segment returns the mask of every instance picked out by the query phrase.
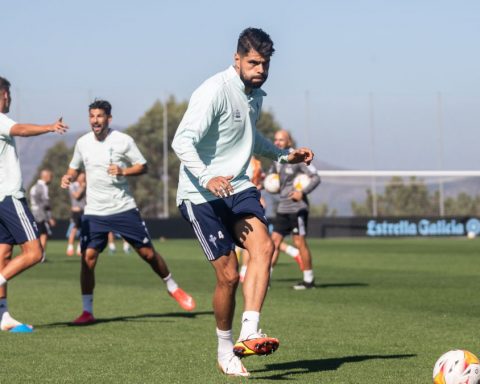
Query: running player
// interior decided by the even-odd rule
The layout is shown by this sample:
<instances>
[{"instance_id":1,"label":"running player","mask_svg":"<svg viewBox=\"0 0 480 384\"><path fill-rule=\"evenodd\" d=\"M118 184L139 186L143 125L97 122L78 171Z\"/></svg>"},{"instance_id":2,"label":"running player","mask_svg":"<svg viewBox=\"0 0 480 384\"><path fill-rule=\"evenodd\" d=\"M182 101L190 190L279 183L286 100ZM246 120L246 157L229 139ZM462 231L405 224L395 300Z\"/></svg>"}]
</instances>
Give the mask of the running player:
<instances>
[{"instance_id":1,"label":"running player","mask_svg":"<svg viewBox=\"0 0 480 384\"><path fill-rule=\"evenodd\" d=\"M53 173L47 169L43 169L40 173L40 177L35 184L31 187L29 192L30 196L30 200L31 210L37 225L40 235L40 240L43 250L42 262L46 261L47 238L52 235L51 228L56 224L55 220L52 216L50 204L49 191L48 187L53 178Z\"/></svg>"},{"instance_id":2,"label":"running player","mask_svg":"<svg viewBox=\"0 0 480 384\"><path fill-rule=\"evenodd\" d=\"M26 202L19 160L17 155L14 136L34 136L51 132L64 133L68 127L60 119L51 125L19 124L7 117L11 103L10 82L6 79L0 76L0 327L1 331L26 332L32 332L32 327L21 323L11 317L8 311L7 294L7 282L20 273L31 267L40 261L42 257L42 249L36 224ZM12 259L13 246L19 244L22 253Z\"/></svg>"},{"instance_id":3,"label":"running player","mask_svg":"<svg viewBox=\"0 0 480 384\"><path fill-rule=\"evenodd\" d=\"M83 312L73 323L77 325L89 324L96 321L93 315L93 294L95 283L94 272L98 257L107 245L108 233L112 231L118 233L131 244L141 258L147 262L156 274L162 278L170 295L176 300L183 309L191 311L196 307L192 297L179 288L172 276L164 260L154 248L150 236L132 195L128 187L127 177L139 175L146 172L146 161L131 137L108 127L112 119L110 102L102 100L97 100L89 105L89 118L92 131L78 139L68 171L62 178L61 186L66 189L77 176L80 169L84 166L87 180L87 203L82 221L81 238L82 261L81 266L81 287L83 306Z\"/></svg>"},{"instance_id":4,"label":"running player","mask_svg":"<svg viewBox=\"0 0 480 384\"><path fill-rule=\"evenodd\" d=\"M288 164L274 163L269 173L275 173L279 174L280 180L280 200L278 205L275 219L273 225L272 239L275 245L275 250L273 258L273 266L277 262L281 243L286 235L291 234L295 245L298 249L302 260L303 270L303 281L297 284L293 288L297 290L309 289L315 287L311 254L306 239L308 220L308 214L309 206L307 195L311 192L319 185L320 181L316 168L312 165L298 164ZM292 151L292 140L288 131L280 130L275 133L274 143L279 149ZM294 186L294 180L297 175L303 173L310 177L310 184L302 190L296 190Z\"/></svg>"},{"instance_id":5,"label":"running player","mask_svg":"<svg viewBox=\"0 0 480 384\"><path fill-rule=\"evenodd\" d=\"M76 181L72 182L69 187L69 193L71 204L71 227L68 236L67 256L73 256L75 239L80 232L81 226L81 221L86 203L86 180L84 172L80 172L77 177ZM80 243L78 243L76 252L79 257L81 255Z\"/></svg>"},{"instance_id":6,"label":"running player","mask_svg":"<svg viewBox=\"0 0 480 384\"><path fill-rule=\"evenodd\" d=\"M259 329L260 312L266 295L274 246L269 235L263 208L260 203L260 193L251 182L246 172L253 154L262 155L281 162L311 162L313 154L309 149L303 148L290 152L277 148L256 130L264 93L260 88L267 79L271 55L275 52L269 35L260 29L248 28L240 34L234 59L234 65L208 79L194 92L173 140L172 147L181 161L177 199L177 203L183 216L192 226L207 258L215 271L217 281L213 301L218 340L217 361L222 372L228 375L241 376L249 375L239 358L251 355L265 355L274 352L279 346L278 339L265 336ZM249 251L250 258L243 286L244 306L240 336L234 345L232 327L235 305L235 295L239 280L238 261L234 250L237 243Z\"/></svg>"}]
</instances>

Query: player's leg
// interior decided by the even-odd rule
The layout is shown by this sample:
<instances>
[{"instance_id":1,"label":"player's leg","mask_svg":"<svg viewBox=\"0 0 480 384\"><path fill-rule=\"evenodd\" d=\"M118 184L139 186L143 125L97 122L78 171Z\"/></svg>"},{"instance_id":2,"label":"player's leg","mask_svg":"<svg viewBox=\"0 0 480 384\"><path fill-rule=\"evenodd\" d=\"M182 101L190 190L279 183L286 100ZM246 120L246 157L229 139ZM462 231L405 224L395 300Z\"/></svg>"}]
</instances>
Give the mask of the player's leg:
<instances>
[{"instance_id":1,"label":"player's leg","mask_svg":"<svg viewBox=\"0 0 480 384\"><path fill-rule=\"evenodd\" d=\"M220 370L225 374L235 376L248 376L249 374L238 357L234 355L233 350L234 344L232 326L235 307L235 293L239 283L238 266L238 260L234 251L235 243L221 218L226 212L222 212L224 205L208 202L200 204L194 204L186 200L179 207L181 214L190 224L208 261L210 261L215 271L216 283L213 298L213 306L216 322L216 331L218 344L217 351L217 363Z\"/></svg>"},{"instance_id":2,"label":"player's leg","mask_svg":"<svg viewBox=\"0 0 480 384\"><path fill-rule=\"evenodd\" d=\"M304 268L303 263L299 249L286 243L286 242L282 241L279 248L281 252L283 252L293 258L298 265L301 271L302 270L303 272Z\"/></svg>"},{"instance_id":3,"label":"player's leg","mask_svg":"<svg viewBox=\"0 0 480 384\"><path fill-rule=\"evenodd\" d=\"M308 221L308 211L300 211L297 216L297 221L298 225L294 232L292 236L294 243L299 250L302 260L304 268L303 271L303 281L293 287L294 289L299 290L314 288L315 286L311 252L306 240Z\"/></svg>"},{"instance_id":4,"label":"player's leg","mask_svg":"<svg viewBox=\"0 0 480 384\"><path fill-rule=\"evenodd\" d=\"M95 283L95 269L98 259L99 254L103 251L107 244L108 230L108 216L103 217L92 215L85 215L82 224L82 228L81 249L82 253L81 260L80 281L82 300L82 314L72 322L76 325L85 325L94 323L95 319L93 315L93 303Z\"/></svg>"},{"instance_id":5,"label":"player's leg","mask_svg":"<svg viewBox=\"0 0 480 384\"><path fill-rule=\"evenodd\" d=\"M0 287L0 331L11 331L22 330L23 332L30 331L34 328L30 325L23 324L15 319L11 316L8 309L7 292L7 284ZM13 245L9 244L0 244L0 272L11 260L13 249Z\"/></svg>"},{"instance_id":6,"label":"player's leg","mask_svg":"<svg viewBox=\"0 0 480 384\"><path fill-rule=\"evenodd\" d=\"M121 235L127 243L131 244L137 253L145 262L149 264L152 269L164 282L170 295L174 298L183 309L190 311L195 308L195 302L193 298L182 289L178 285L174 279L164 259L155 249L153 245L145 223L142 219L137 209L133 209L122 213L115 215L115 220L110 224L113 230Z\"/></svg>"},{"instance_id":7,"label":"player's leg","mask_svg":"<svg viewBox=\"0 0 480 384\"><path fill-rule=\"evenodd\" d=\"M242 218L235 223L234 231L237 238L249 252L250 257L245 278L243 285L244 307L244 311L242 317L242 326L239 338L234 347L234 352L237 356L244 357L252 355L264 355L272 353L278 348L279 344L278 339L268 337L260 332L259 328L260 314L267 291L269 282L271 262L274 249L274 245L268 232L266 223L262 221L256 216L250 215Z\"/></svg>"},{"instance_id":8,"label":"player's leg","mask_svg":"<svg viewBox=\"0 0 480 384\"><path fill-rule=\"evenodd\" d=\"M237 257L238 260L238 254L240 253L241 257L242 263L239 274L240 282L243 283L246 273L249 259L249 252L245 249L238 247L238 248L240 251L239 253L236 249Z\"/></svg>"},{"instance_id":9,"label":"player's leg","mask_svg":"<svg viewBox=\"0 0 480 384\"><path fill-rule=\"evenodd\" d=\"M234 355L233 350L234 345L232 328L235 309L235 296L239 281L238 266L238 260L234 251L231 251L230 254L222 256L211 262L215 272L216 278L216 282L213 299L213 305L216 323L216 330L218 342L217 353L217 357L219 369L225 374L235 376L249 376L248 372L243 365L238 357Z\"/></svg>"},{"instance_id":10,"label":"player's leg","mask_svg":"<svg viewBox=\"0 0 480 384\"><path fill-rule=\"evenodd\" d=\"M66 252L67 256L73 256L75 251L74 248L74 243L77 232L77 229L75 225L72 225L72 226L69 232L68 240L67 251Z\"/></svg>"},{"instance_id":11,"label":"player's leg","mask_svg":"<svg viewBox=\"0 0 480 384\"><path fill-rule=\"evenodd\" d=\"M280 251L280 246L282 242L284 237L281 233L274 231L273 231L271 235L272 240L274 245L274 252L272 258L272 267L274 267L277 263Z\"/></svg>"}]
</instances>

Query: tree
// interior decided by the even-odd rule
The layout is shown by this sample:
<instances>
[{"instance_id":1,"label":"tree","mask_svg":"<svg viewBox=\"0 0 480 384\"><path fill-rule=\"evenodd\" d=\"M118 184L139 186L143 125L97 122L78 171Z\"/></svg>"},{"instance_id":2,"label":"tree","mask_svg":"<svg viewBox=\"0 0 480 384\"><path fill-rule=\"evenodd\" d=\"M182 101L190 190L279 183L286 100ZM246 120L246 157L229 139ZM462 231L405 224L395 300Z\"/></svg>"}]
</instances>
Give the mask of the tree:
<instances>
[{"instance_id":1,"label":"tree","mask_svg":"<svg viewBox=\"0 0 480 384\"><path fill-rule=\"evenodd\" d=\"M35 176L29 188L30 189L39 177L41 170L48 169L52 171L53 177L51 184L49 186L49 195L51 203L52 213L53 217L59 219L68 219L70 216L70 201L68 192L60 187L60 181L65 172L68 167L71 158L73 154L73 149L69 149L64 141L57 141L52 147L48 149L41 163L38 168Z\"/></svg>"},{"instance_id":2,"label":"tree","mask_svg":"<svg viewBox=\"0 0 480 384\"><path fill-rule=\"evenodd\" d=\"M423 181L419 180L414 177L410 178L409 183L405 184L403 179L399 177L393 177L387 185L383 194L377 194L377 212L379 216L401 216L436 215L438 211L436 202L438 198L435 194L431 195ZM373 196L372 191L368 188L366 200L362 203L351 202L351 206L355 216L369 216L373 215Z\"/></svg>"}]
</instances>

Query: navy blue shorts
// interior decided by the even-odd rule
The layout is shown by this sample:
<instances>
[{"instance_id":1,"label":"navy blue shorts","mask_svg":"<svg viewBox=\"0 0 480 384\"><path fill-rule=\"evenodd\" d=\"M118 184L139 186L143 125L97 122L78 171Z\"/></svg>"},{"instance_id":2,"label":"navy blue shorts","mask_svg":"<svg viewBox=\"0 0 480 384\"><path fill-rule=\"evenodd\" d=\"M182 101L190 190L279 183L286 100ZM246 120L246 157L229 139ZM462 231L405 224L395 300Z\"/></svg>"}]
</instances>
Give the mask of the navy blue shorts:
<instances>
[{"instance_id":1,"label":"navy blue shorts","mask_svg":"<svg viewBox=\"0 0 480 384\"><path fill-rule=\"evenodd\" d=\"M81 236L81 248L83 252L88 248L93 248L100 252L104 250L108 242L108 232L114 232L120 234L124 239L136 249L144 247L152 247L151 239L145 224L141 217L138 209L135 208L130 210L116 214L104 216L92 215L83 215L82 219Z\"/></svg>"},{"instance_id":2,"label":"navy blue shorts","mask_svg":"<svg viewBox=\"0 0 480 384\"><path fill-rule=\"evenodd\" d=\"M208 260L212 261L229 254L234 250L236 244L241 245L239 240L235 237L233 229L235 223L246 216L252 215L258 218L267 226L269 225L265 216L265 211L260 202L260 194L256 188L253 187L246 190L225 198L218 199L200 204L194 204L187 200L183 201L179 208L182 215L191 225Z\"/></svg>"},{"instance_id":3,"label":"navy blue shorts","mask_svg":"<svg viewBox=\"0 0 480 384\"><path fill-rule=\"evenodd\" d=\"M10 196L6 196L3 201L0 202L0 243L13 245L20 244L39 238L39 235L37 225L29 208L25 198L20 199Z\"/></svg>"}]
</instances>

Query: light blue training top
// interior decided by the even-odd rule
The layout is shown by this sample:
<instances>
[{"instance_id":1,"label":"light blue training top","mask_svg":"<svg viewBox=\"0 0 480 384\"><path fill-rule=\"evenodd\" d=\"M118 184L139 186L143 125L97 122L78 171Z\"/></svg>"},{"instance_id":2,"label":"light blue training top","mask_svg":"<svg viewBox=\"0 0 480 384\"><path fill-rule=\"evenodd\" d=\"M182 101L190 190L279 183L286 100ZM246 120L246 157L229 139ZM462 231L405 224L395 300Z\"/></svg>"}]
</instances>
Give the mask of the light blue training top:
<instances>
[{"instance_id":1,"label":"light blue training top","mask_svg":"<svg viewBox=\"0 0 480 384\"><path fill-rule=\"evenodd\" d=\"M181 161L177 197L177 206L184 200L188 200L196 205L219 198L205 188L211 178L218 176L233 176L231 183L235 194L253 186L246 172L253 154L263 156L283 163L287 161L288 151L279 149L256 130L256 124L259 119L263 98L266 94L260 89L255 89L249 94L245 94L245 86L233 66L208 79L192 94L188 107L176 132L171 146Z\"/></svg>"}]
</instances>

